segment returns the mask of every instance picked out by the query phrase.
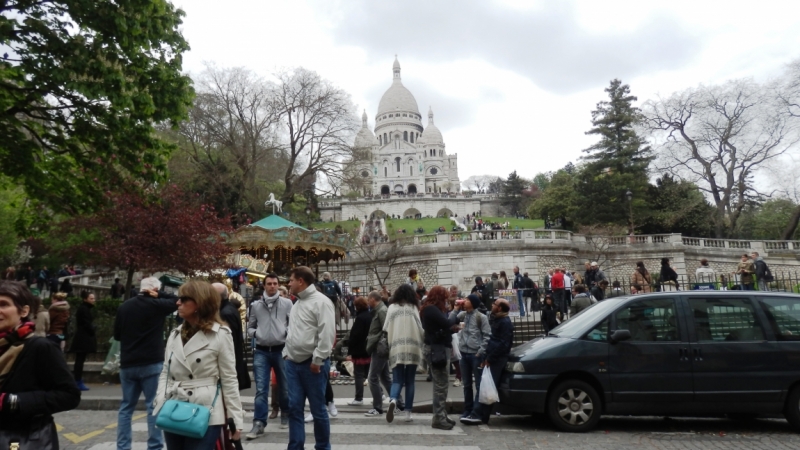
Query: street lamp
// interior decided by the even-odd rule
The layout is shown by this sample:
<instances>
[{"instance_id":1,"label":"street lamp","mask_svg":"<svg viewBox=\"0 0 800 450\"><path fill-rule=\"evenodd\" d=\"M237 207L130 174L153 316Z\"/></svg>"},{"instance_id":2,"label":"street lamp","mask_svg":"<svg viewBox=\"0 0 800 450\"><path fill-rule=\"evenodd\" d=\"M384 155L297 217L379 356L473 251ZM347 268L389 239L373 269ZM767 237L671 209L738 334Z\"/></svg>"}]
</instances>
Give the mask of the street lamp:
<instances>
[{"instance_id":1,"label":"street lamp","mask_svg":"<svg viewBox=\"0 0 800 450\"><path fill-rule=\"evenodd\" d=\"M626 195L625 193L629 206L629 235L633 236L634 232L634 224L633 220L632 203L632 199L633 195L631 191L627 189Z\"/></svg>"}]
</instances>

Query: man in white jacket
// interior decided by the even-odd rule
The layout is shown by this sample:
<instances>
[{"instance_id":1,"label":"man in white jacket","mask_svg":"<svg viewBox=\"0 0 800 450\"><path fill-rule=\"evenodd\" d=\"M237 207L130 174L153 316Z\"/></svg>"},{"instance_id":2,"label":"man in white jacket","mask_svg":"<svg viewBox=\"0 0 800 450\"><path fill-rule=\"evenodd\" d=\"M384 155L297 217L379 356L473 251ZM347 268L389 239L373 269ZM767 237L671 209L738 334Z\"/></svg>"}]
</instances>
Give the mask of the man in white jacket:
<instances>
[{"instance_id":1,"label":"man in white jacket","mask_svg":"<svg viewBox=\"0 0 800 450\"><path fill-rule=\"evenodd\" d=\"M289 281L289 289L299 298L292 309L289 329L283 353L288 384L289 398L289 439L288 450L303 450L305 441L305 434L303 410L307 398L314 423L315 448L319 450L330 450L330 424L325 401L325 394L330 367L330 358L335 336L335 319L334 306L330 299L316 290L314 273L308 267L300 266L291 271Z\"/></svg>"}]
</instances>

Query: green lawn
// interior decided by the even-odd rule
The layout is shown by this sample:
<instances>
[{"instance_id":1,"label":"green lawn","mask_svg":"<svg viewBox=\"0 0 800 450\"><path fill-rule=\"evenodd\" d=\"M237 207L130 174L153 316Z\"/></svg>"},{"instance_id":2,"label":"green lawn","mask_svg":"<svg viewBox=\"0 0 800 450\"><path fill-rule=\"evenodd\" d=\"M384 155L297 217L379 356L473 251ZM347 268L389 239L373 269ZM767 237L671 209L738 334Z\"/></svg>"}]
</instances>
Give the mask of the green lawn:
<instances>
[{"instance_id":1,"label":"green lawn","mask_svg":"<svg viewBox=\"0 0 800 450\"><path fill-rule=\"evenodd\" d=\"M416 219L387 219L386 223L388 234L393 237L397 235L397 230L405 229L407 234L412 234L417 228L422 227L425 234L433 233L438 227L443 227L448 231L452 231L453 223L448 219L439 218ZM509 222L511 229L525 229L542 228L545 223L541 220L518 219L512 218L496 218L483 217L484 222L496 222L500 223ZM340 221L338 222L318 222L313 224L314 229L335 229L336 225L341 225L346 232L356 229L359 225L359 221Z\"/></svg>"}]
</instances>

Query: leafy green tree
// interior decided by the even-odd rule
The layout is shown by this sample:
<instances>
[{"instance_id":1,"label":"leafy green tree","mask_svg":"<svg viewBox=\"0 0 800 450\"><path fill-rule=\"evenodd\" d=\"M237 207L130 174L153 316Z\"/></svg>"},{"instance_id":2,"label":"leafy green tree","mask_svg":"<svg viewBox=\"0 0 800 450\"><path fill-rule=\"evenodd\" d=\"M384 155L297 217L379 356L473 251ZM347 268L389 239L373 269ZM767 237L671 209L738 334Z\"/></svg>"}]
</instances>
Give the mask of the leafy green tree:
<instances>
[{"instance_id":1,"label":"leafy green tree","mask_svg":"<svg viewBox=\"0 0 800 450\"><path fill-rule=\"evenodd\" d=\"M531 205L528 209L528 213L531 218L538 217L544 220L551 220L560 219L564 228L570 228L578 215L577 200L578 195L575 186L575 178L565 170L563 169L553 173L549 180L549 186L538 198L533 200Z\"/></svg>"},{"instance_id":2,"label":"leafy green tree","mask_svg":"<svg viewBox=\"0 0 800 450\"><path fill-rule=\"evenodd\" d=\"M598 142L584 151L587 155L582 158L586 163L578 175L578 209L584 213L576 219L581 223L610 223L621 224L628 223L629 233L633 232L635 218L646 214L648 207L647 202L648 182L647 169L653 158L651 151L645 140L638 136L635 128L642 119L639 109L632 105L638 98L630 94L630 87L615 78L605 90L609 99L598 103L592 114L592 128L585 134L599 137ZM627 191L631 191L632 202L628 201Z\"/></svg>"},{"instance_id":3,"label":"leafy green tree","mask_svg":"<svg viewBox=\"0 0 800 450\"><path fill-rule=\"evenodd\" d=\"M693 183L675 179L670 174L666 174L656 180L656 185L650 185L647 194L651 210L649 216L644 219L644 223L639 228L643 234L679 233L686 236L701 237L709 237L713 235L713 224L711 220L713 208L707 201L697 186Z\"/></svg>"},{"instance_id":4,"label":"leafy green tree","mask_svg":"<svg viewBox=\"0 0 800 450\"><path fill-rule=\"evenodd\" d=\"M784 238L784 232L787 226L791 221L798 205L788 199L781 198L769 200L761 204L746 208L739 223L737 236L746 239L753 239L776 240ZM791 240L800 239L800 231L797 230L785 240Z\"/></svg>"},{"instance_id":5,"label":"leafy green tree","mask_svg":"<svg viewBox=\"0 0 800 450\"><path fill-rule=\"evenodd\" d=\"M0 44L7 52L0 61L0 172L23 186L31 198L44 202L53 210L72 214L92 210L104 201L104 191L133 182L152 182L163 178L171 146L154 136L154 123L179 121L184 118L192 97L191 80L181 73L182 55L189 48L180 31L183 13L166 0L121 0L111 1L54 0L50 1L0 1Z\"/></svg>"},{"instance_id":6,"label":"leafy green tree","mask_svg":"<svg viewBox=\"0 0 800 450\"><path fill-rule=\"evenodd\" d=\"M533 183L538 189L541 192L545 191L549 186L550 182L550 179L554 173L550 172L545 173L541 172L535 175L533 179Z\"/></svg>"}]
</instances>

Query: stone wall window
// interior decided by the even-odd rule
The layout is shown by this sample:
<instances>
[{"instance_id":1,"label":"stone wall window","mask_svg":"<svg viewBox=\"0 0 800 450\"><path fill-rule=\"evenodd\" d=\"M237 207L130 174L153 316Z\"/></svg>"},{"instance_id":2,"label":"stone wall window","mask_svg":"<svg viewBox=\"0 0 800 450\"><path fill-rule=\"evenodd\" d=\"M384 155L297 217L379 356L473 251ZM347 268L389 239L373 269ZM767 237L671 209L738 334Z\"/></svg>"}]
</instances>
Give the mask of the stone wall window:
<instances>
[{"instance_id":1,"label":"stone wall window","mask_svg":"<svg viewBox=\"0 0 800 450\"><path fill-rule=\"evenodd\" d=\"M399 157L395 158L396 167L396 171L399 173L401 170L400 166L401 164L401 159L402 158Z\"/></svg>"},{"instance_id":2,"label":"stone wall window","mask_svg":"<svg viewBox=\"0 0 800 450\"><path fill-rule=\"evenodd\" d=\"M414 140L415 134L413 131L410 135L410 142L413 143L414 143Z\"/></svg>"},{"instance_id":3,"label":"stone wall window","mask_svg":"<svg viewBox=\"0 0 800 450\"><path fill-rule=\"evenodd\" d=\"M408 142L408 133L409 132L405 131L403 133L403 140L407 142Z\"/></svg>"}]
</instances>

